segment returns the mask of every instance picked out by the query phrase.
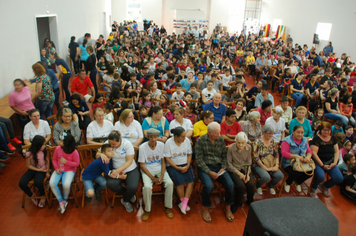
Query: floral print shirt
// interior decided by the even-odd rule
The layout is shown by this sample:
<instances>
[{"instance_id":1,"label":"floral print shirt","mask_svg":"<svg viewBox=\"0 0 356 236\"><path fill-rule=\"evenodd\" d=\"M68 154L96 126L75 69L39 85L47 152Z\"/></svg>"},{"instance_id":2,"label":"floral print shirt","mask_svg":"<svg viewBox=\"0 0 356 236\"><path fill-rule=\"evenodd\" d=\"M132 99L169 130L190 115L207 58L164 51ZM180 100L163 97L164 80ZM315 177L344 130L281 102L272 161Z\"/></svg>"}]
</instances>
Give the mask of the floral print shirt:
<instances>
[{"instance_id":1,"label":"floral print shirt","mask_svg":"<svg viewBox=\"0 0 356 236\"><path fill-rule=\"evenodd\" d=\"M53 89L50 78L46 75L42 75L38 77L37 77L35 82L38 83L42 83L42 88L41 93L38 98L39 99L45 102L54 102L55 98L55 96L53 92Z\"/></svg>"}]
</instances>

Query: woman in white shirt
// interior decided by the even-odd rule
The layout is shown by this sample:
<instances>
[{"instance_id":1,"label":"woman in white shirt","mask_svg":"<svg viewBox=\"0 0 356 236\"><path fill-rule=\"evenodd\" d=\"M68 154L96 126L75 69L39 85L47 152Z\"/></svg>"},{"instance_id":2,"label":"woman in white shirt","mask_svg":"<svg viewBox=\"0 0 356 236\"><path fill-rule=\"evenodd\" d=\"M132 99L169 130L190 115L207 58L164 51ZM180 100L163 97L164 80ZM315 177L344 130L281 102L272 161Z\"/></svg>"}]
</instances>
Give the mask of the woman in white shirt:
<instances>
[{"instance_id":1,"label":"woman in white shirt","mask_svg":"<svg viewBox=\"0 0 356 236\"><path fill-rule=\"evenodd\" d=\"M192 149L191 144L188 138L186 138L186 133L183 127L177 127L177 128L170 130L174 136L168 140L165 144L164 149L164 154L163 154L166 159L167 165L167 170L176 187L177 194L181 202L178 206L183 214L190 210L188 204L194 185L195 179L193 171L190 165L192 157ZM184 188L184 184L188 184L185 190Z\"/></svg>"},{"instance_id":2,"label":"woman in white shirt","mask_svg":"<svg viewBox=\"0 0 356 236\"><path fill-rule=\"evenodd\" d=\"M98 107L95 111L94 116L95 120L93 121L88 125L86 134L87 140L87 144L99 144L105 142L112 129L113 125L110 121L104 119L104 113L103 109L99 108Z\"/></svg>"},{"instance_id":3,"label":"woman in white shirt","mask_svg":"<svg viewBox=\"0 0 356 236\"><path fill-rule=\"evenodd\" d=\"M33 138L37 135L39 135L45 138L45 143L49 142L51 138L51 130L49 126L48 122L40 119L40 114L38 109L33 109L29 111L29 116L31 120L31 122L27 123L24 128L24 137L23 137L25 146L26 145L30 145L32 141Z\"/></svg>"},{"instance_id":4,"label":"woman in white shirt","mask_svg":"<svg viewBox=\"0 0 356 236\"><path fill-rule=\"evenodd\" d=\"M285 125L285 121L281 116L283 112L282 108L281 107L277 107L273 109L273 115L266 120L265 125L269 125L274 128L273 129L274 131L273 138L276 142L280 142L284 139L285 135L285 131L286 129Z\"/></svg>"},{"instance_id":5,"label":"woman in white shirt","mask_svg":"<svg viewBox=\"0 0 356 236\"><path fill-rule=\"evenodd\" d=\"M113 126L113 130L119 130L121 133L123 138L131 142L131 144L135 147L139 147L142 142L143 142L144 138L141 124L137 121L134 118L134 117L133 113L131 109L125 109L121 114L119 118L119 121L116 122L114 128Z\"/></svg>"},{"instance_id":6,"label":"woman in white shirt","mask_svg":"<svg viewBox=\"0 0 356 236\"><path fill-rule=\"evenodd\" d=\"M176 107L174 111L174 120L172 120L169 126L170 134L170 136L173 136L171 130L177 127L183 127L186 133L186 137L190 139L193 133L193 126L190 120L186 118L184 118L184 114L185 112L183 107Z\"/></svg>"},{"instance_id":7,"label":"woman in white shirt","mask_svg":"<svg viewBox=\"0 0 356 236\"><path fill-rule=\"evenodd\" d=\"M134 148L130 142L126 139L122 139L120 131L113 131L109 134L107 143L109 143L113 149L114 153L115 153L112 159L112 170L111 174L107 179L107 187L112 191L116 193L123 194L124 197L121 200L121 202L125 207L128 212L132 212L133 208L131 204L137 200L135 194L137 190L140 177L140 174L135 161L134 158L135 153ZM102 159L104 163L109 163L111 160L101 153L97 153L96 157ZM122 184L123 181L126 186L125 188Z\"/></svg>"}]
</instances>

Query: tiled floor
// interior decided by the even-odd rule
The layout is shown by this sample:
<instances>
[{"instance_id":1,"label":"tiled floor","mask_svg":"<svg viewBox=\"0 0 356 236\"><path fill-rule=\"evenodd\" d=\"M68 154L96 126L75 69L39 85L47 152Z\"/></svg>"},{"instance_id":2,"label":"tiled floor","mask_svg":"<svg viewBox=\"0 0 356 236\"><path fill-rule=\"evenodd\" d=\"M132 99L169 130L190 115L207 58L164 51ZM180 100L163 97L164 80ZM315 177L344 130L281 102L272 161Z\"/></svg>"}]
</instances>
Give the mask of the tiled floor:
<instances>
[{"instance_id":1,"label":"tiled floor","mask_svg":"<svg viewBox=\"0 0 356 236\"><path fill-rule=\"evenodd\" d=\"M195 203L197 197L194 191L190 203L191 210L185 215L181 214L177 206L174 206L174 219L168 219L164 213L162 196L154 196L151 217L147 222L141 222L142 207L135 206L135 212L127 213L118 199L113 209L105 203L103 199L100 203L94 200L90 203L86 203L85 207L76 208L73 201L69 202L66 212L62 215L57 210L58 203L54 201L52 209L40 209L31 204L30 200L26 201L25 208L21 208L22 192L18 186L18 182L26 170L25 161L20 155L16 153L5 163L6 167L0 171L0 235L84 235L171 235L184 235L188 236L192 235L242 235L249 208L245 205L235 213L235 219L234 223L228 223L224 217L223 206L220 202L218 195L212 195L213 205L210 211L212 216L212 223L208 224L203 221L200 212L201 205ZM338 219L340 235L355 235L354 225L356 214L356 206L339 194L339 189L336 185L331 191L331 197L325 197L320 193L318 193L319 198ZM256 201L272 197L269 193L265 192L262 196L255 194ZM280 96L274 94L275 103L279 103ZM80 201L82 186L76 194ZM247 80L249 88L253 86L253 82ZM282 196L293 196L283 192ZM109 192L109 201L112 196Z\"/></svg>"}]
</instances>

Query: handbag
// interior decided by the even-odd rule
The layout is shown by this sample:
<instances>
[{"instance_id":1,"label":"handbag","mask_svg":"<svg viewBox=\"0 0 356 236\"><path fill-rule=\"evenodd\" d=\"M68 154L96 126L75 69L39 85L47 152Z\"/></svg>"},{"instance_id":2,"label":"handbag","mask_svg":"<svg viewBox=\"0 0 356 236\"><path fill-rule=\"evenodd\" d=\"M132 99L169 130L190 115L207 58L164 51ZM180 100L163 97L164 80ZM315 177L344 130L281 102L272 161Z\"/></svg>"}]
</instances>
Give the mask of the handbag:
<instances>
[{"instance_id":1,"label":"handbag","mask_svg":"<svg viewBox=\"0 0 356 236\"><path fill-rule=\"evenodd\" d=\"M292 166L294 171L303 172L308 175L311 176L314 174L315 164L313 160L312 160L308 163L301 162L299 158L297 158L292 160L291 161L291 166ZM310 174L306 173L309 172L312 171L312 173Z\"/></svg>"},{"instance_id":2,"label":"handbag","mask_svg":"<svg viewBox=\"0 0 356 236\"><path fill-rule=\"evenodd\" d=\"M263 164L268 168L274 167L276 163L275 157L269 154L269 155L266 156L262 161Z\"/></svg>"}]
</instances>

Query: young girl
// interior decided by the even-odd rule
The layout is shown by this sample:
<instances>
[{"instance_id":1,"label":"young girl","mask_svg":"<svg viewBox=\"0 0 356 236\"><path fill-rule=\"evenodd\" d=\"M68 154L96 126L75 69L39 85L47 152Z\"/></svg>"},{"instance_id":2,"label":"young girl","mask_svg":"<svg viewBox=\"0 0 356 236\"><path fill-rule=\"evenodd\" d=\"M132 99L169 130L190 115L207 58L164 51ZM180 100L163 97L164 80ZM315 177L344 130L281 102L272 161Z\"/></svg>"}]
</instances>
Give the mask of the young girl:
<instances>
[{"instance_id":1,"label":"young girl","mask_svg":"<svg viewBox=\"0 0 356 236\"><path fill-rule=\"evenodd\" d=\"M315 112L314 118L312 120L312 128L313 130L317 130L317 128L321 123L322 121L323 123L324 110L320 108Z\"/></svg>"},{"instance_id":2,"label":"young girl","mask_svg":"<svg viewBox=\"0 0 356 236\"><path fill-rule=\"evenodd\" d=\"M113 107L111 103L105 103L103 106L104 115L105 115L104 119L110 121L112 123L114 123L114 116L112 111Z\"/></svg>"},{"instance_id":3,"label":"young girl","mask_svg":"<svg viewBox=\"0 0 356 236\"><path fill-rule=\"evenodd\" d=\"M30 147L25 156L26 161L26 165L28 169L22 177L19 183L19 187L30 197L36 197L36 194L32 192L30 188L28 187L28 183L34 178L34 184L38 190L41 198L45 196L45 192L43 182L46 176L49 177L50 175L49 164L49 160L46 154L47 154L45 147L46 142L45 138L37 134L33 139ZM46 198L42 198L38 203L38 199L31 199L33 204L41 208L45 206ZM74 144L75 142L73 137Z\"/></svg>"},{"instance_id":4,"label":"young girl","mask_svg":"<svg viewBox=\"0 0 356 236\"><path fill-rule=\"evenodd\" d=\"M62 140L58 143L59 145L55 150L52 159L53 166L55 170L52 175L50 181L50 186L59 203L61 214L65 212L66 207L68 203L67 201L70 191L71 184L76 172L76 170L79 165L80 160L78 151L75 148L75 139L71 134L67 134L64 138L64 140ZM63 197L57 184L62 180L63 192Z\"/></svg>"},{"instance_id":5,"label":"young girl","mask_svg":"<svg viewBox=\"0 0 356 236\"><path fill-rule=\"evenodd\" d=\"M283 88L286 88L286 94L288 94L288 92L290 81L292 77L291 72L291 68L287 68L285 69L285 73L282 77L282 81L279 86L279 94L282 93Z\"/></svg>"},{"instance_id":6,"label":"young girl","mask_svg":"<svg viewBox=\"0 0 356 236\"><path fill-rule=\"evenodd\" d=\"M346 94L345 94L341 100L340 98L340 113L348 118L352 126L355 126L355 120L353 116L352 117L353 106L352 101L352 97L350 95Z\"/></svg>"},{"instance_id":7,"label":"young girl","mask_svg":"<svg viewBox=\"0 0 356 236\"><path fill-rule=\"evenodd\" d=\"M168 108L170 104L170 99L168 95L166 94L162 94L161 99L159 103L159 106L163 109L168 109Z\"/></svg>"},{"instance_id":8,"label":"young girl","mask_svg":"<svg viewBox=\"0 0 356 236\"><path fill-rule=\"evenodd\" d=\"M192 123L193 126L197 121L197 116L195 112L196 111L195 104L196 103L192 102L187 104L184 118L185 118L189 119Z\"/></svg>"},{"instance_id":9,"label":"young girl","mask_svg":"<svg viewBox=\"0 0 356 236\"><path fill-rule=\"evenodd\" d=\"M339 163L340 165L343 161L343 157L344 155L349 153L351 149L352 145L351 141L350 141L346 139L345 140L343 144L343 146L340 150Z\"/></svg>"},{"instance_id":10,"label":"young girl","mask_svg":"<svg viewBox=\"0 0 356 236\"><path fill-rule=\"evenodd\" d=\"M156 81L151 81L148 85L148 90L151 94L153 99L154 98L158 100L160 100L161 94L162 94L160 90L158 89L158 85Z\"/></svg>"},{"instance_id":11,"label":"young girl","mask_svg":"<svg viewBox=\"0 0 356 236\"><path fill-rule=\"evenodd\" d=\"M132 86L128 84L127 83L124 87L124 89L123 93L126 99L127 98L132 98L133 96L132 90Z\"/></svg>"},{"instance_id":12,"label":"young girl","mask_svg":"<svg viewBox=\"0 0 356 236\"><path fill-rule=\"evenodd\" d=\"M93 114L95 110L97 108L103 108L103 106L106 102L105 100L104 102L104 97L102 93L97 93L95 97L94 103L92 105L92 110Z\"/></svg>"},{"instance_id":13,"label":"young girl","mask_svg":"<svg viewBox=\"0 0 356 236\"><path fill-rule=\"evenodd\" d=\"M143 91L142 96L142 98L139 103L148 107L149 108L151 108L153 104L152 100L152 96L150 92L148 91Z\"/></svg>"},{"instance_id":14,"label":"young girl","mask_svg":"<svg viewBox=\"0 0 356 236\"><path fill-rule=\"evenodd\" d=\"M133 97L133 101L135 108L135 110L139 110L140 103L138 102L141 100L143 91L142 86L142 84L139 84L136 89L136 94L134 95L137 95Z\"/></svg>"},{"instance_id":15,"label":"young girl","mask_svg":"<svg viewBox=\"0 0 356 236\"><path fill-rule=\"evenodd\" d=\"M173 120L174 120L174 114L173 116L174 111L177 106L174 104L173 104L167 109L169 109L168 111L165 115L166 118L169 123Z\"/></svg>"}]
</instances>

